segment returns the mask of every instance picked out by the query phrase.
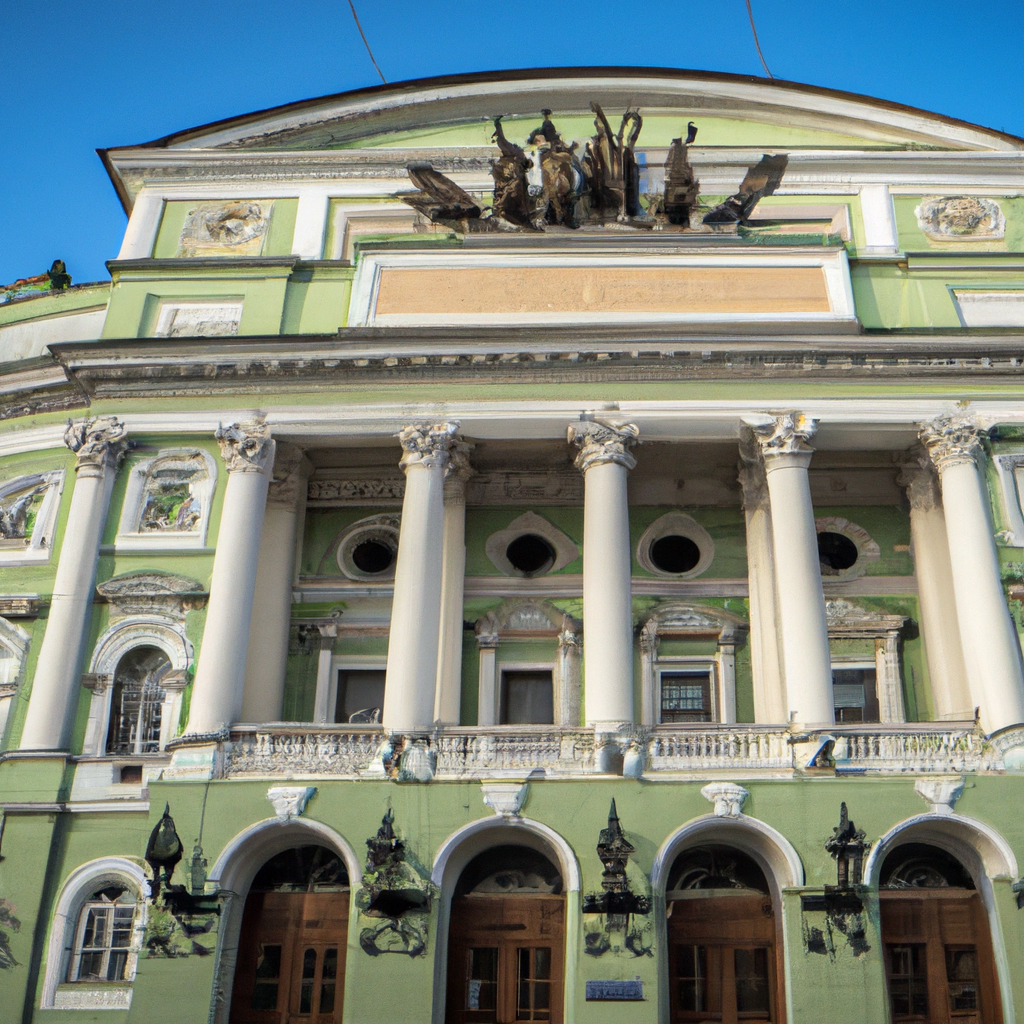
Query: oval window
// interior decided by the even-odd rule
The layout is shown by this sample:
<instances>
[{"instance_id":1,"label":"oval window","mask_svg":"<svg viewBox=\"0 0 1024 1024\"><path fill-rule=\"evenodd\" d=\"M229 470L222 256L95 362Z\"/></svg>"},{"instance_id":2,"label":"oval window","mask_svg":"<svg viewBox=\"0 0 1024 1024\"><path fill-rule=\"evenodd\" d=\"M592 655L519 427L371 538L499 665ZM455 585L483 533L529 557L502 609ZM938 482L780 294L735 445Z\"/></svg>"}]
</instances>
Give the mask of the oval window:
<instances>
[{"instance_id":1,"label":"oval window","mask_svg":"<svg viewBox=\"0 0 1024 1024\"><path fill-rule=\"evenodd\" d=\"M361 572L374 575L386 572L393 566L397 554L391 546L378 539L367 539L355 545L351 552L351 560Z\"/></svg>"},{"instance_id":2,"label":"oval window","mask_svg":"<svg viewBox=\"0 0 1024 1024\"><path fill-rule=\"evenodd\" d=\"M556 553L552 545L544 538L535 534L523 534L510 542L506 549L505 555L512 567L523 575L530 576L546 571L555 563Z\"/></svg>"},{"instance_id":3,"label":"oval window","mask_svg":"<svg viewBox=\"0 0 1024 1024\"><path fill-rule=\"evenodd\" d=\"M678 574L688 572L697 566L701 557L700 548L691 538L677 534L669 534L658 538L651 543L649 553L650 560L656 568L665 573Z\"/></svg>"},{"instance_id":4,"label":"oval window","mask_svg":"<svg viewBox=\"0 0 1024 1024\"><path fill-rule=\"evenodd\" d=\"M847 537L838 532L818 532L817 538L819 559L822 571L825 575L833 575L849 569L856 563L859 556L859 550L856 544Z\"/></svg>"}]
</instances>

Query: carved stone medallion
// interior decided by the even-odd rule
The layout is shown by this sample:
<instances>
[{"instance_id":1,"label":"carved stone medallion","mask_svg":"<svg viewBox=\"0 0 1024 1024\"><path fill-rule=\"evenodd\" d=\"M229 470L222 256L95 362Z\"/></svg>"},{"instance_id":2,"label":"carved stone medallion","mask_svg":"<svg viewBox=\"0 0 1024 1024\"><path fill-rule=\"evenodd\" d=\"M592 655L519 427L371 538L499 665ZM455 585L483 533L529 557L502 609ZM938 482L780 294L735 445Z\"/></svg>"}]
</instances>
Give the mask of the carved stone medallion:
<instances>
[{"instance_id":1,"label":"carved stone medallion","mask_svg":"<svg viewBox=\"0 0 1024 1024\"><path fill-rule=\"evenodd\" d=\"M940 241L963 240L992 240L1004 238L1005 232L1005 218L998 203L987 197L960 196L926 197L915 210L919 227L929 238Z\"/></svg>"}]
</instances>

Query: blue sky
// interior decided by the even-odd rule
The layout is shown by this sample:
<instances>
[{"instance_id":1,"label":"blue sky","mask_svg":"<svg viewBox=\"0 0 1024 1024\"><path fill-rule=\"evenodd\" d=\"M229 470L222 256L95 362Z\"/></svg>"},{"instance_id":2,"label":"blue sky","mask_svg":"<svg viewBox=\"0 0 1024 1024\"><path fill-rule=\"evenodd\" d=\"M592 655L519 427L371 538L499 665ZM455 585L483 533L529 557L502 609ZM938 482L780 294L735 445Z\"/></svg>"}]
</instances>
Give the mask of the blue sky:
<instances>
[{"instance_id":1,"label":"blue sky","mask_svg":"<svg viewBox=\"0 0 1024 1024\"><path fill-rule=\"evenodd\" d=\"M378 83L344 0L284 4L265 0L143 3L120 0L79 1L55 9L11 2L0 24L0 88L5 114L0 146L0 181L6 210L0 226L0 283L41 272L60 256L77 282L107 279L104 261L116 255L126 220L94 149L146 141L180 129L291 101ZM837 0L752 0L762 49L774 77L878 96L1024 136L1024 0L988 0L980 4L917 0L844 2ZM389 81L500 68L563 65L647 65L763 75L750 33L744 0L564 3L559 0L520 0L515 4L357 0L357 9L380 66Z\"/></svg>"}]
</instances>

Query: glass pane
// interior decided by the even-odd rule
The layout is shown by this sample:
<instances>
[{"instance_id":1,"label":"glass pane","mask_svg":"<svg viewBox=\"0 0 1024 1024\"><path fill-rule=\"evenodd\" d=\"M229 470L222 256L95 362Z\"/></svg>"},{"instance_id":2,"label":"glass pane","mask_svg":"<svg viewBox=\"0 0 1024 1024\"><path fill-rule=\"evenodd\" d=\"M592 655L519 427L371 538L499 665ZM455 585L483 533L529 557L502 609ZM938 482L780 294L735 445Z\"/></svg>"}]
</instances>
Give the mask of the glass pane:
<instances>
[{"instance_id":1,"label":"glass pane","mask_svg":"<svg viewBox=\"0 0 1024 1024\"><path fill-rule=\"evenodd\" d=\"M709 722L711 718L710 697L710 674L706 668L698 672L676 673L661 673L661 721L665 723L680 722Z\"/></svg>"},{"instance_id":2,"label":"glass pane","mask_svg":"<svg viewBox=\"0 0 1024 1024\"><path fill-rule=\"evenodd\" d=\"M111 981L119 981L124 979L125 970L127 963L127 951L111 951L109 958L106 976L106 980Z\"/></svg>"},{"instance_id":3,"label":"glass pane","mask_svg":"<svg viewBox=\"0 0 1024 1024\"><path fill-rule=\"evenodd\" d=\"M553 724L553 688L551 671L504 671L502 675L501 724Z\"/></svg>"},{"instance_id":4,"label":"glass pane","mask_svg":"<svg viewBox=\"0 0 1024 1024\"><path fill-rule=\"evenodd\" d=\"M83 949L106 947L106 935L110 909L105 907L89 908L87 915L87 921L83 941Z\"/></svg>"},{"instance_id":5,"label":"glass pane","mask_svg":"<svg viewBox=\"0 0 1024 1024\"><path fill-rule=\"evenodd\" d=\"M347 723L353 715L359 715L360 721L374 721L373 710L377 711L377 719L383 706L386 674L384 670L342 670L338 674L337 701L335 711L335 722Z\"/></svg>"},{"instance_id":6,"label":"glass pane","mask_svg":"<svg viewBox=\"0 0 1024 1024\"><path fill-rule=\"evenodd\" d=\"M767 1015L769 1011L769 983L767 950L763 948L745 949L739 948L734 950L734 962L737 1011L741 1013L758 1013Z\"/></svg>"},{"instance_id":7,"label":"glass pane","mask_svg":"<svg viewBox=\"0 0 1024 1024\"><path fill-rule=\"evenodd\" d=\"M87 952L82 954L79 965L78 975L76 980L100 980L100 973L102 969L102 964L103 956L102 952Z\"/></svg>"},{"instance_id":8,"label":"glass pane","mask_svg":"<svg viewBox=\"0 0 1024 1024\"><path fill-rule=\"evenodd\" d=\"M952 1010L978 1010L978 969L976 949L972 947L953 948L947 947L945 951L946 957L946 968L949 990L950 1006Z\"/></svg>"},{"instance_id":9,"label":"glass pane","mask_svg":"<svg viewBox=\"0 0 1024 1024\"><path fill-rule=\"evenodd\" d=\"M469 951L470 966L466 1008L472 1010L492 1011L496 1009L497 995L498 948L474 948Z\"/></svg>"},{"instance_id":10,"label":"glass pane","mask_svg":"<svg viewBox=\"0 0 1024 1024\"><path fill-rule=\"evenodd\" d=\"M299 1014L309 1014L312 1010L312 1001L317 955L315 949L308 949L304 952L300 997Z\"/></svg>"},{"instance_id":11,"label":"glass pane","mask_svg":"<svg viewBox=\"0 0 1024 1024\"><path fill-rule=\"evenodd\" d=\"M895 945L888 947L886 962L893 1019L916 1016L927 1016L927 980L925 966L924 945Z\"/></svg>"},{"instance_id":12,"label":"glass pane","mask_svg":"<svg viewBox=\"0 0 1024 1024\"><path fill-rule=\"evenodd\" d=\"M113 912L113 928L111 942L112 948L129 948L131 941L131 931L134 914L134 906L116 906Z\"/></svg>"},{"instance_id":13,"label":"glass pane","mask_svg":"<svg viewBox=\"0 0 1024 1024\"><path fill-rule=\"evenodd\" d=\"M680 1010L694 1012L707 1012L711 1009L708 1005L707 976L707 947L692 945L681 945L676 947L676 965L679 987Z\"/></svg>"},{"instance_id":14,"label":"glass pane","mask_svg":"<svg viewBox=\"0 0 1024 1024\"><path fill-rule=\"evenodd\" d=\"M537 979L550 979L551 955L550 948L542 948L535 949L534 968L533 977Z\"/></svg>"},{"instance_id":15,"label":"glass pane","mask_svg":"<svg viewBox=\"0 0 1024 1024\"><path fill-rule=\"evenodd\" d=\"M255 985L251 1001L251 1010L273 1010L277 1008L282 947L278 945L263 945L260 949L255 972Z\"/></svg>"},{"instance_id":16,"label":"glass pane","mask_svg":"<svg viewBox=\"0 0 1024 1024\"><path fill-rule=\"evenodd\" d=\"M517 952L518 956L518 979L517 1020L549 1020L550 982L543 980L549 977L551 958L549 946L539 948L519 948Z\"/></svg>"},{"instance_id":17,"label":"glass pane","mask_svg":"<svg viewBox=\"0 0 1024 1024\"><path fill-rule=\"evenodd\" d=\"M338 960L338 953L336 948L328 948L324 953L319 1013L332 1013L334 1008Z\"/></svg>"}]
</instances>

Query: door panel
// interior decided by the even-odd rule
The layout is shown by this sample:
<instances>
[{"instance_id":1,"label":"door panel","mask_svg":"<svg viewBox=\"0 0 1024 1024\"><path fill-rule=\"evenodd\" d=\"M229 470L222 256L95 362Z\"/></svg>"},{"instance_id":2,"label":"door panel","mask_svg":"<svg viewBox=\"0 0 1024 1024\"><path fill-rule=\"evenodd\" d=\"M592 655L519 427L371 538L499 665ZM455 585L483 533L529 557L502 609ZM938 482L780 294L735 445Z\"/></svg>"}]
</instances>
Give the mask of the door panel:
<instances>
[{"instance_id":1,"label":"door panel","mask_svg":"<svg viewBox=\"0 0 1024 1024\"><path fill-rule=\"evenodd\" d=\"M303 893L261 892L249 894L244 910L231 1007L230 1024L340 1024L342 1018L343 988L349 914L349 892Z\"/></svg>"}]
</instances>

